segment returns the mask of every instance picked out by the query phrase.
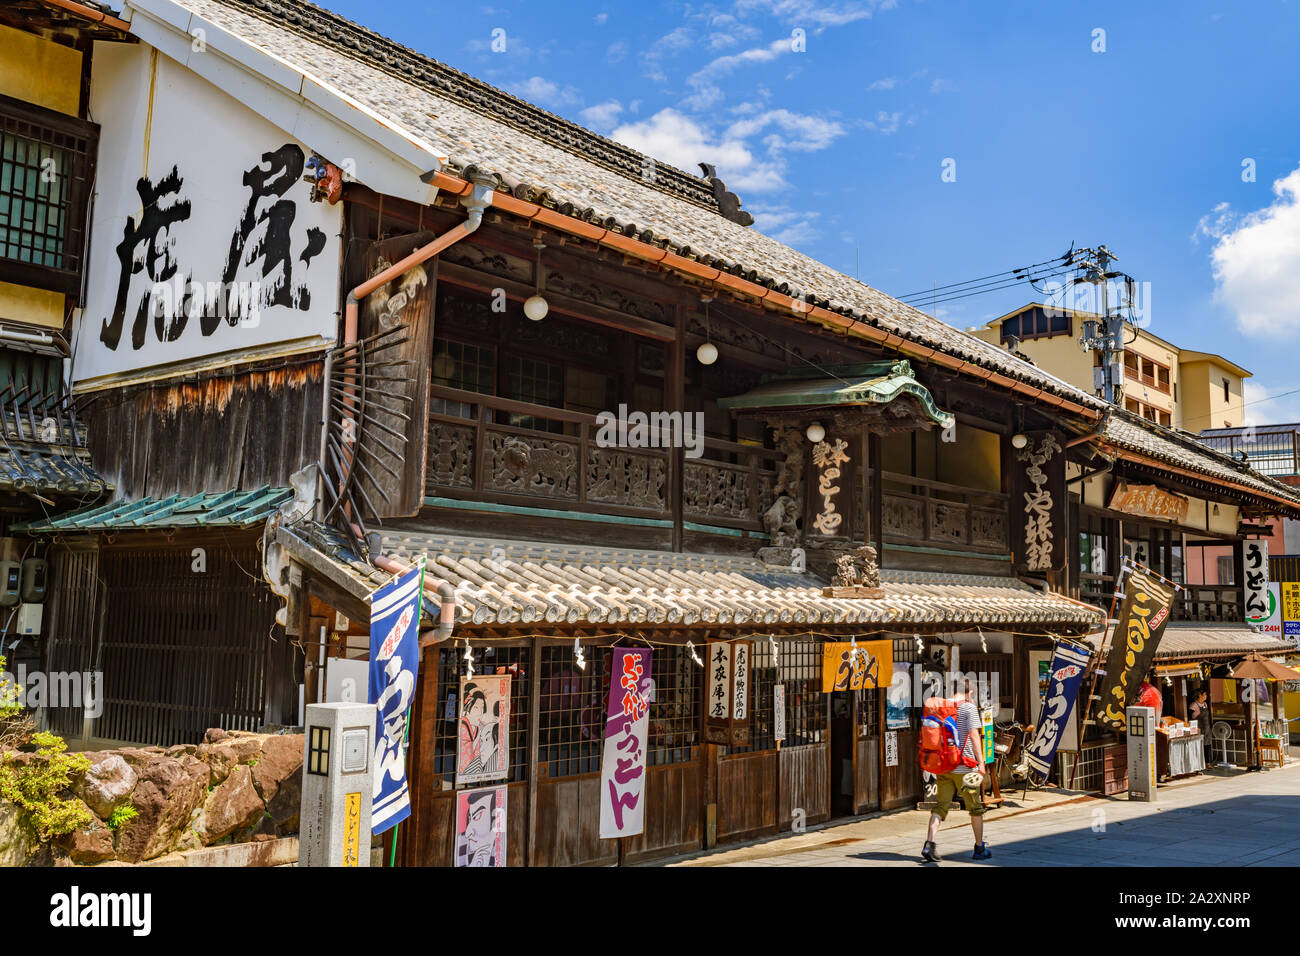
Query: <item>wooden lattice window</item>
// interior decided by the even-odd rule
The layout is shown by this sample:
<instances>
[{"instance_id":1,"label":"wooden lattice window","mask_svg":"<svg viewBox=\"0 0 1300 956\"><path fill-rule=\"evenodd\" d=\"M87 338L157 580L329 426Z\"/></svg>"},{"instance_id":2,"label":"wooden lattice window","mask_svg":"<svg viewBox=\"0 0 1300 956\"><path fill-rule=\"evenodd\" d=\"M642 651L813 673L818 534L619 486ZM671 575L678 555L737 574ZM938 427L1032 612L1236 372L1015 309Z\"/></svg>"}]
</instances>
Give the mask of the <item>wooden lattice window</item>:
<instances>
[{"instance_id":1,"label":"wooden lattice window","mask_svg":"<svg viewBox=\"0 0 1300 956\"><path fill-rule=\"evenodd\" d=\"M528 693L531 680L531 649L525 646L494 647L474 644L475 676L508 675L512 677L509 725L509 767L506 783L527 780L529 729ZM460 704L459 698L460 678L466 674L463 651L444 648L438 656L438 700L436 706L434 740L434 771L447 787L454 787L459 734Z\"/></svg>"}]
</instances>

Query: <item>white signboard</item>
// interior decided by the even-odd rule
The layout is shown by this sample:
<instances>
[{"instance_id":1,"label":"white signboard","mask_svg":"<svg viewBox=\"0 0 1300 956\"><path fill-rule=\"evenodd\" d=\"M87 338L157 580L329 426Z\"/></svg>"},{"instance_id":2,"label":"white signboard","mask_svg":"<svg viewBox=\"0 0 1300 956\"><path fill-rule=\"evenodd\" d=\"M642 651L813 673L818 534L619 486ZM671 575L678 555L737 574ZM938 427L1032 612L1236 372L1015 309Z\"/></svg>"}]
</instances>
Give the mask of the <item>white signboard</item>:
<instances>
[{"instance_id":1,"label":"white signboard","mask_svg":"<svg viewBox=\"0 0 1300 956\"><path fill-rule=\"evenodd\" d=\"M78 384L153 367L187 363L236 351L253 355L293 348L312 348L335 340L337 324L342 205L310 202L311 186L303 180L311 149L203 79L161 54L152 61L148 45L104 44L92 67L91 112L101 128L86 306L77 330L73 377Z\"/></svg>"},{"instance_id":2,"label":"white signboard","mask_svg":"<svg viewBox=\"0 0 1300 956\"><path fill-rule=\"evenodd\" d=\"M709 657L707 666L709 674L707 708L707 715L715 719L726 720L731 709L731 648L729 643L722 642L708 644Z\"/></svg>"},{"instance_id":3,"label":"white signboard","mask_svg":"<svg viewBox=\"0 0 1300 956\"><path fill-rule=\"evenodd\" d=\"M898 765L898 735L896 731L887 731L885 735L885 766L892 767Z\"/></svg>"},{"instance_id":4,"label":"white signboard","mask_svg":"<svg viewBox=\"0 0 1300 956\"><path fill-rule=\"evenodd\" d=\"M733 718L738 721L748 720L749 680L749 645L743 642L736 644L733 657L734 681L733 710Z\"/></svg>"},{"instance_id":5,"label":"white signboard","mask_svg":"<svg viewBox=\"0 0 1300 956\"><path fill-rule=\"evenodd\" d=\"M1259 539L1249 539L1242 542L1245 610L1246 623L1257 628L1264 626L1269 620L1276 605L1276 599L1270 600L1268 555L1267 542Z\"/></svg>"},{"instance_id":6,"label":"white signboard","mask_svg":"<svg viewBox=\"0 0 1300 956\"><path fill-rule=\"evenodd\" d=\"M773 699L774 717L773 724L775 741L780 742L786 739L785 689L785 684L775 684L773 690Z\"/></svg>"}]
</instances>

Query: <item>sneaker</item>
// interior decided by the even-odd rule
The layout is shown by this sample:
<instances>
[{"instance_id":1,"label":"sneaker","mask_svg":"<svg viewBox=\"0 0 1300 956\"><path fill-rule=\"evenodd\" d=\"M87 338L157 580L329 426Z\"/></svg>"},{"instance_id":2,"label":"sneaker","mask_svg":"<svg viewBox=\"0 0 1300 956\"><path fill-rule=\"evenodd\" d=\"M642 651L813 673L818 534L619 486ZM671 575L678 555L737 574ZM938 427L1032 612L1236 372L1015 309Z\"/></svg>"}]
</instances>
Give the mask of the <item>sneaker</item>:
<instances>
[{"instance_id":1,"label":"sneaker","mask_svg":"<svg viewBox=\"0 0 1300 956\"><path fill-rule=\"evenodd\" d=\"M935 863L941 862L941 858L936 851L935 845L931 840L924 843L921 856L924 861Z\"/></svg>"},{"instance_id":2,"label":"sneaker","mask_svg":"<svg viewBox=\"0 0 1300 956\"><path fill-rule=\"evenodd\" d=\"M973 858L978 860L982 860L991 858L992 854L985 843L976 844L974 849Z\"/></svg>"}]
</instances>

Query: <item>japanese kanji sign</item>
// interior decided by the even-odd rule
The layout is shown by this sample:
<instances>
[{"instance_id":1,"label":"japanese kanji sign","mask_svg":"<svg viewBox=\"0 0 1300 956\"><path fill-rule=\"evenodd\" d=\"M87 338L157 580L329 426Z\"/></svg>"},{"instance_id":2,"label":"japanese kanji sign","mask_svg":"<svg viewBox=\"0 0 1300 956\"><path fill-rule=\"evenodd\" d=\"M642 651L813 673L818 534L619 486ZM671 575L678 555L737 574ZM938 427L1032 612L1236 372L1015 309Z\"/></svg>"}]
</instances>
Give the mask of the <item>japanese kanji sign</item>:
<instances>
[{"instance_id":1,"label":"japanese kanji sign","mask_svg":"<svg viewBox=\"0 0 1300 956\"><path fill-rule=\"evenodd\" d=\"M611 655L611 681L608 699L604 749L601 768L600 811L600 839L609 839L640 834L644 826L644 790L650 705L647 696L652 678L652 651L647 648L613 648Z\"/></svg>"},{"instance_id":2,"label":"japanese kanji sign","mask_svg":"<svg viewBox=\"0 0 1300 956\"><path fill-rule=\"evenodd\" d=\"M73 377L78 383L237 351L242 354L326 347L337 337L342 206L310 201L313 186L303 181L311 149L184 66L164 57L151 61L147 45L115 51L105 67L127 95L96 96L95 117L102 127L97 170L95 221L104 228L90 248L86 304L75 347Z\"/></svg>"},{"instance_id":3,"label":"japanese kanji sign","mask_svg":"<svg viewBox=\"0 0 1300 956\"><path fill-rule=\"evenodd\" d=\"M1242 542L1242 552L1244 581L1245 621L1251 625L1264 625L1273 613L1273 608L1270 604L1268 548L1266 541L1258 539L1248 539Z\"/></svg>"},{"instance_id":4,"label":"japanese kanji sign","mask_svg":"<svg viewBox=\"0 0 1300 956\"><path fill-rule=\"evenodd\" d=\"M893 643L889 640L856 642L856 649L851 642L825 644L823 650L822 691L828 693L834 691L869 689L891 686L893 671Z\"/></svg>"},{"instance_id":5,"label":"japanese kanji sign","mask_svg":"<svg viewBox=\"0 0 1300 956\"><path fill-rule=\"evenodd\" d=\"M751 674L752 642L746 641L708 643L708 658L705 665L708 673L704 736L705 742L740 747L750 742Z\"/></svg>"},{"instance_id":6,"label":"japanese kanji sign","mask_svg":"<svg viewBox=\"0 0 1300 956\"><path fill-rule=\"evenodd\" d=\"M1173 590L1140 570L1131 570L1125 582L1125 595L1113 633L1096 711L1096 720L1099 725L1121 731L1126 729L1126 709L1137 697L1139 686L1147 673L1170 615L1174 596Z\"/></svg>"},{"instance_id":7,"label":"japanese kanji sign","mask_svg":"<svg viewBox=\"0 0 1300 956\"><path fill-rule=\"evenodd\" d=\"M821 497L821 508L810 524L822 536L832 536L839 533L845 516L837 510L835 499L841 489L839 481L850 459L847 442L841 439L819 441L812 449L813 464L817 472L818 492Z\"/></svg>"},{"instance_id":8,"label":"japanese kanji sign","mask_svg":"<svg viewBox=\"0 0 1300 956\"><path fill-rule=\"evenodd\" d=\"M1128 485L1121 481L1116 486L1107 505L1112 510L1144 517L1165 519L1181 523L1186 522L1191 500L1185 496L1167 492L1153 485Z\"/></svg>"},{"instance_id":9,"label":"japanese kanji sign","mask_svg":"<svg viewBox=\"0 0 1300 956\"><path fill-rule=\"evenodd\" d=\"M775 684L773 690L773 737L775 742L780 743L786 739L785 684Z\"/></svg>"},{"instance_id":10,"label":"japanese kanji sign","mask_svg":"<svg viewBox=\"0 0 1300 956\"><path fill-rule=\"evenodd\" d=\"M1058 436L1052 432L1030 435L1027 445L1015 455L1023 465L1015 471L1016 493L1013 500L1016 530L1013 545L1017 565L1028 572L1049 572L1061 567L1065 559L1064 549L1057 547L1058 541L1063 541L1066 498L1065 489L1065 459Z\"/></svg>"},{"instance_id":11,"label":"japanese kanji sign","mask_svg":"<svg viewBox=\"0 0 1300 956\"><path fill-rule=\"evenodd\" d=\"M1026 753L1026 759L1030 769L1042 779L1047 779L1056 752L1066 734L1066 729L1073 717L1073 711L1090 655L1089 649L1064 642L1057 645L1049 670L1047 691L1043 699L1035 736Z\"/></svg>"}]
</instances>

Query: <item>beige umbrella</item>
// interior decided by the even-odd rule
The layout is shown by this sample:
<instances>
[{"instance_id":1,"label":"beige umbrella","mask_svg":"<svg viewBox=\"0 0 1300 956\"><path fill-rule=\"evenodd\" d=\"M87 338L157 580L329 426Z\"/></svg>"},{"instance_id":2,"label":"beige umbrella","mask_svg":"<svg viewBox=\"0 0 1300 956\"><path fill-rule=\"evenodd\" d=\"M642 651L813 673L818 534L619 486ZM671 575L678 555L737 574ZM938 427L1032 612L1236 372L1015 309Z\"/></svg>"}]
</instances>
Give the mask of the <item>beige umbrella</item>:
<instances>
[{"instance_id":1,"label":"beige umbrella","mask_svg":"<svg viewBox=\"0 0 1300 956\"><path fill-rule=\"evenodd\" d=\"M1257 653L1253 652L1232 668L1232 678L1246 680L1287 681L1296 679L1296 670L1277 661L1260 657ZM1252 702L1252 709L1255 715L1255 732L1257 742L1260 736L1259 717L1259 704L1257 700ZM1276 696L1274 702L1274 714L1276 718Z\"/></svg>"}]
</instances>

